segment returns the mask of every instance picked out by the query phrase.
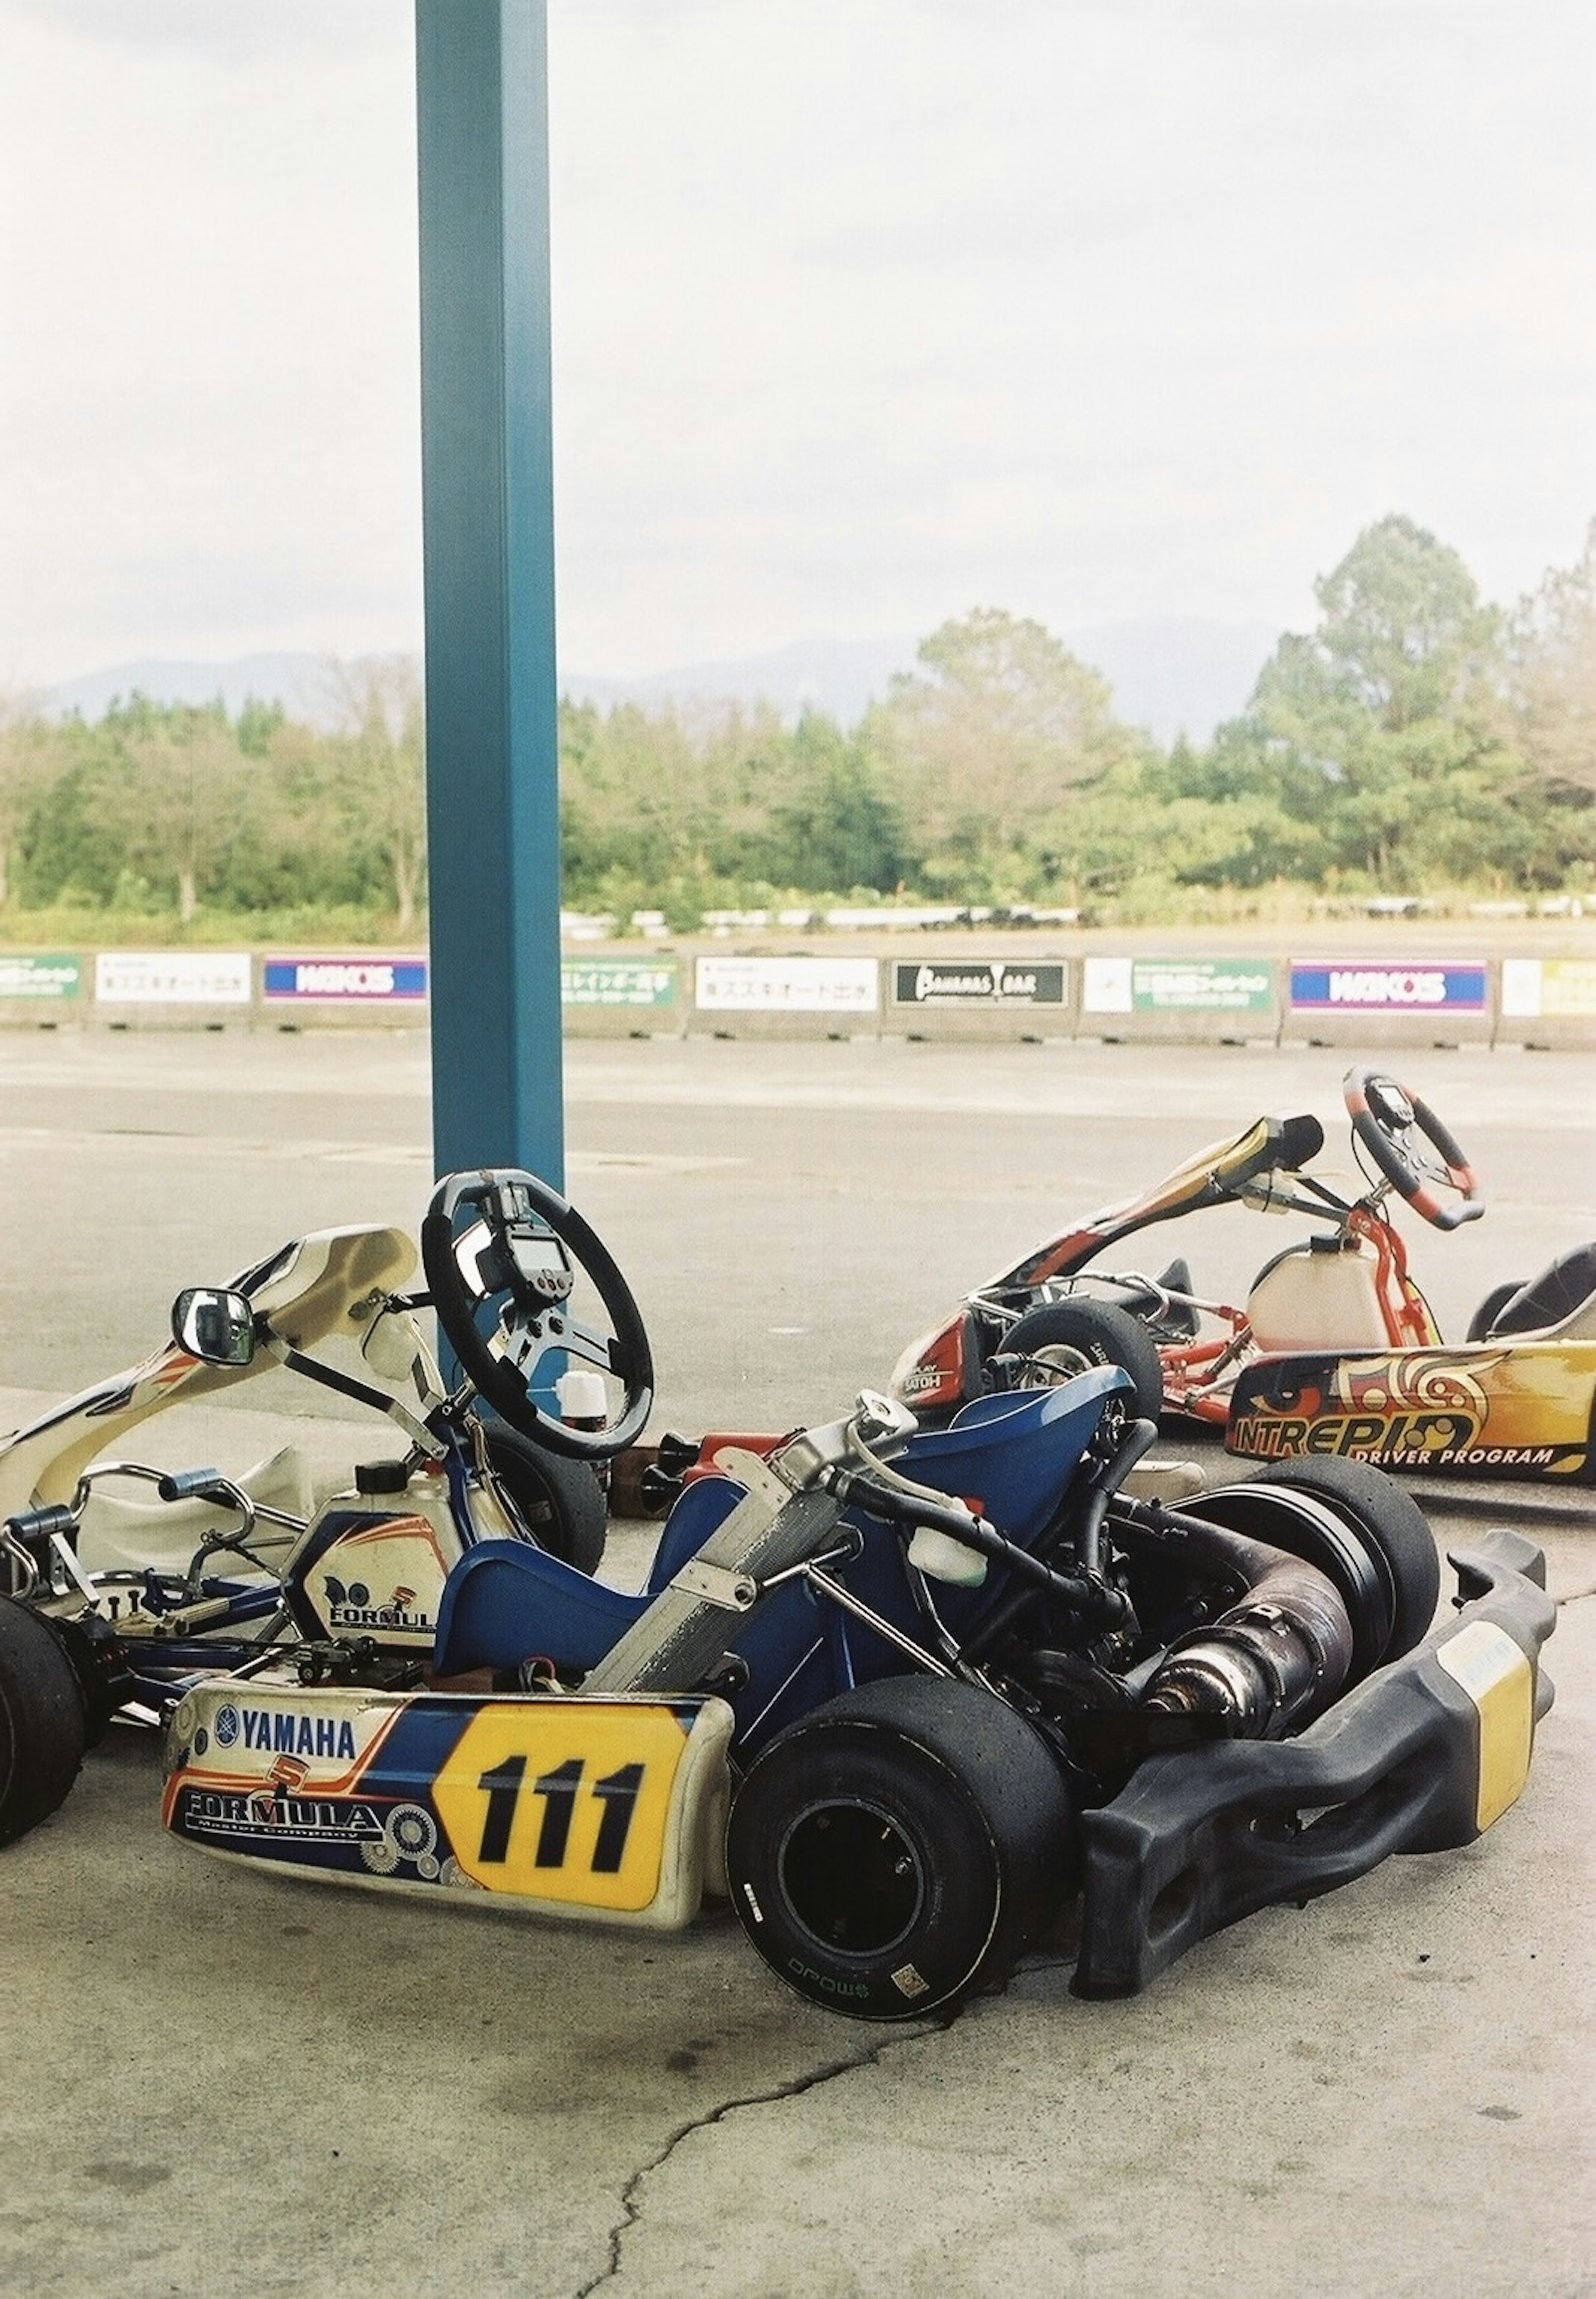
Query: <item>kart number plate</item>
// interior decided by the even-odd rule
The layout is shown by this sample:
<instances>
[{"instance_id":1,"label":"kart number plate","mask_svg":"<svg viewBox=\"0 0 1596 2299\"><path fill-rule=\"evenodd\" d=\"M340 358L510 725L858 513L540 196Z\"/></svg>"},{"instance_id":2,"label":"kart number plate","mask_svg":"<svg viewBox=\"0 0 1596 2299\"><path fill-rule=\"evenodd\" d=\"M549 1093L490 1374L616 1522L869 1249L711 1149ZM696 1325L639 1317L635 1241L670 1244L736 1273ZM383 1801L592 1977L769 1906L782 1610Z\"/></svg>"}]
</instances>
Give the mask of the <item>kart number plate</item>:
<instances>
[{"instance_id":1,"label":"kart number plate","mask_svg":"<svg viewBox=\"0 0 1596 2299\"><path fill-rule=\"evenodd\" d=\"M600 1908L638 1912L651 1905L659 1888L673 1787L685 1754L691 1721L660 1705L555 1702L489 1705L472 1720L436 1778L432 1793L461 1870L485 1888Z\"/></svg>"}]
</instances>

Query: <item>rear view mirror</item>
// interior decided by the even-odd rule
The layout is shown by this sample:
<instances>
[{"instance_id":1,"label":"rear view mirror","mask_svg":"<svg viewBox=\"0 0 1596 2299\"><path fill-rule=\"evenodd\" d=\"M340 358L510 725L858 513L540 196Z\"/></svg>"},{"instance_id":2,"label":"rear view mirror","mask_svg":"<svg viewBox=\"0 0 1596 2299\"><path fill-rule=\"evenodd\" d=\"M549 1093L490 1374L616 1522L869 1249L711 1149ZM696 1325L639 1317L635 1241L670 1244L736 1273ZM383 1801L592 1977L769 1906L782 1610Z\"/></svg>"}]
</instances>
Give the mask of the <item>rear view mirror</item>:
<instances>
[{"instance_id":1,"label":"rear view mirror","mask_svg":"<svg viewBox=\"0 0 1596 2299\"><path fill-rule=\"evenodd\" d=\"M203 1287L184 1290L177 1298L172 1307L172 1333L179 1345L194 1357L216 1365L242 1367L250 1365L255 1353L254 1314L248 1297L229 1290Z\"/></svg>"}]
</instances>

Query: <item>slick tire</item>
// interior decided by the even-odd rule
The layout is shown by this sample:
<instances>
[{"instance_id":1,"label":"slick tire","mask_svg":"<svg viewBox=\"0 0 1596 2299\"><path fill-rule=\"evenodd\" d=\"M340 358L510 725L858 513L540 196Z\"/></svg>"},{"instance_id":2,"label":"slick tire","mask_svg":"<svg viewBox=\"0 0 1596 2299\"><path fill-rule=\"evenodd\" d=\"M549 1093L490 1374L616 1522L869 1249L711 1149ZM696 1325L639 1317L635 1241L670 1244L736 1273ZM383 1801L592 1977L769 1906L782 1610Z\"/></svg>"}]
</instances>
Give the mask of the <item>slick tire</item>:
<instances>
[{"instance_id":1,"label":"slick tire","mask_svg":"<svg viewBox=\"0 0 1596 2299\"><path fill-rule=\"evenodd\" d=\"M17 1601L0 1598L0 1846L13 1842L54 1812L67 1797L80 1768L87 1739L85 1702L78 1679L63 1649L44 1623Z\"/></svg>"},{"instance_id":2,"label":"slick tire","mask_svg":"<svg viewBox=\"0 0 1596 2299\"><path fill-rule=\"evenodd\" d=\"M1475 1342L1488 1338L1498 1316L1517 1293L1523 1290L1522 1282L1507 1282L1493 1288L1480 1303L1469 1323L1466 1338L1468 1342Z\"/></svg>"},{"instance_id":3,"label":"slick tire","mask_svg":"<svg viewBox=\"0 0 1596 2299\"><path fill-rule=\"evenodd\" d=\"M1273 1464L1235 1483L1182 1504L1192 1511L1304 1559L1327 1574L1347 1606L1353 1636L1353 1660L1349 1686L1411 1649L1427 1632L1434 1617L1440 1592L1439 1555L1427 1523L1417 1502L1382 1470L1363 1463L1311 1457ZM1299 1496L1321 1506L1317 1513L1291 1506Z\"/></svg>"},{"instance_id":4,"label":"slick tire","mask_svg":"<svg viewBox=\"0 0 1596 2299\"><path fill-rule=\"evenodd\" d=\"M1031 1727L993 1696L961 1682L916 1677L883 1680L835 1698L778 1735L757 1758L732 1802L727 1841L727 1888L753 1946L773 1971L810 2002L853 2018L899 2022L951 2011L977 1988L1001 1986L1062 1896L1073 1870L1075 1827L1070 1800L1054 1759Z\"/></svg>"},{"instance_id":5,"label":"slick tire","mask_svg":"<svg viewBox=\"0 0 1596 2299\"><path fill-rule=\"evenodd\" d=\"M500 1422L488 1425L486 1440L490 1464L540 1548L591 1578L602 1559L607 1537L607 1506L603 1490L587 1462L552 1454Z\"/></svg>"},{"instance_id":6,"label":"slick tire","mask_svg":"<svg viewBox=\"0 0 1596 2299\"><path fill-rule=\"evenodd\" d=\"M1118 1365L1131 1375L1136 1416L1157 1421L1163 1408L1163 1382L1157 1347L1146 1327L1131 1313L1110 1305L1084 1299L1043 1304L1022 1315L1002 1338L1003 1353L1032 1360L1016 1377L1020 1387L1046 1385L1096 1365Z\"/></svg>"}]
</instances>

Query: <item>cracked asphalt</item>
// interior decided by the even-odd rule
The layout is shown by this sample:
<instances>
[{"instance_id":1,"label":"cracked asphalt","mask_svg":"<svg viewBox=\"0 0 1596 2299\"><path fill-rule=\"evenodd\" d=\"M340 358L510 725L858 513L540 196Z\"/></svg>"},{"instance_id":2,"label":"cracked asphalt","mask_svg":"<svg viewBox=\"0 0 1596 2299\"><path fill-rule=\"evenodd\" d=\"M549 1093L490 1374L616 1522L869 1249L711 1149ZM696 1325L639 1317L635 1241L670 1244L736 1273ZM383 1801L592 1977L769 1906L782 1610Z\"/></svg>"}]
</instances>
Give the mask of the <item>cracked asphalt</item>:
<instances>
[{"instance_id":1,"label":"cracked asphalt","mask_svg":"<svg viewBox=\"0 0 1596 2299\"><path fill-rule=\"evenodd\" d=\"M636 2299L843 2299L843 2295L1456 2295L1596 2294L1595 1828L1596 1524L1578 1499L1502 1488L1496 1502L1432 1512L1444 1543L1497 1515L1542 1539L1562 1614L1547 1658L1558 1691L1524 1799L1474 1847L1397 1862L1306 1910L1270 1909L1203 1946L1137 2000L1085 2005L1069 1996L1067 1938L949 2026L854 2027L791 1998L755 1961L723 1909L676 1938L619 1935L280 1882L187 1853L160 1834L154 1743L113 1734L56 1819L0 1855L0 2000L5 2004L0 2290L31 2295L636 2295ZM1266 1109L1315 1108L1335 1142L1341 1056L1303 1050L728 1045L709 1042L569 1048L570 1189L634 1278L663 1374L654 1428L778 1425L835 1409L967 1285L1031 1241ZM0 1425L145 1352L179 1285L220 1278L301 1227L359 1217L415 1223L428 1183L425 1049L414 1039L102 1037L0 1038ZM1596 1101L1589 1058L1463 1051L1385 1058L1451 1122L1486 1180L1489 1219L1449 1239L1407 1224L1417 1270L1451 1332L1490 1286L1596 1232ZM275 1374L200 1416L151 1426L150 1457L240 1468L289 1431L329 1481L361 1446L349 1415L320 1415ZM1290 1237L1286 1224L1226 1215L1170 1229L1203 1284L1225 1291ZM613 1575L636 1575L652 1534L615 1540Z\"/></svg>"}]
</instances>

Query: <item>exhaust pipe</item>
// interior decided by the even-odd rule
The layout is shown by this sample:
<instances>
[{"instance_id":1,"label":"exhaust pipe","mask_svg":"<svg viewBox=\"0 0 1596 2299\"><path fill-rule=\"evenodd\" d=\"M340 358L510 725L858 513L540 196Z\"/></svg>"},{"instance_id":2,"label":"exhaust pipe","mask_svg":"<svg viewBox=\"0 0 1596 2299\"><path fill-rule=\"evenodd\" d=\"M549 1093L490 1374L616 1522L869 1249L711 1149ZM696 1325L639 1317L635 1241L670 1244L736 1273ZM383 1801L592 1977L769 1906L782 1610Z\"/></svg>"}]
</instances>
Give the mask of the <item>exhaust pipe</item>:
<instances>
[{"instance_id":1,"label":"exhaust pipe","mask_svg":"<svg viewBox=\"0 0 1596 2299\"><path fill-rule=\"evenodd\" d=\"M1213 1623L1193 1632L1174 1647L1148 1684L1142 1705L1151 1710L1216 1719L1229 1738L1278 1739L1334 1699L1345 1683L1352 1658L1352 1632L1345 1604L1327 1576L1308 1562L1243 1535L1180 1513L1159 1509L1160 1531L1202 1564L1244 1583L1245 1595Z\"/></svg>"}]
</instances>

